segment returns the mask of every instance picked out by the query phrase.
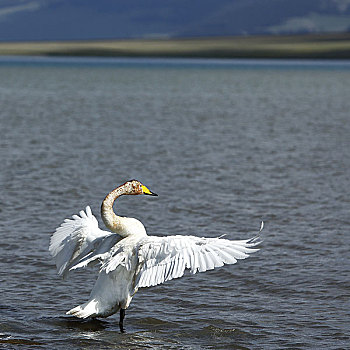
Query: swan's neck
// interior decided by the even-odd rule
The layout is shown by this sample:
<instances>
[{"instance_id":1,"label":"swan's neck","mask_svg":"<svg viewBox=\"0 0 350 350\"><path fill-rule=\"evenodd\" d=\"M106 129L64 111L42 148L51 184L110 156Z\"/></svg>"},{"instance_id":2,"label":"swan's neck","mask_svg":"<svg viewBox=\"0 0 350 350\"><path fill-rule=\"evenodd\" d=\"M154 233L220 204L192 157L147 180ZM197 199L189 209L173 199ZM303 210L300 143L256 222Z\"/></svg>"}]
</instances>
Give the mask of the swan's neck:
<instances>
[{"instance_id":1,"label":"swan's neck","mask_svg":"<svg viewBox=\"0 0 350 350\"><path fill-rule=\"evenodd\" d=\"M106 227L113 232L118 234L123 237L129 236L133 234L146 234L145 229L141 222L135 219L126 217L122 217L115 214L113 210L113 205L116 199L122 195L127 194L133 194L125 184L115 189L107 195L102 203L101 208L101 216Z\"/></svg>"},{"instance_id":2,"label":"swan's neck","mask_svg":"<svg viewBox=\"0 0 350 350\"><path fill-rule=\"evenodd\" d=\"M115 214L113 210L113 205L116 199L120 196L126 193L126 192L122 185L108 194L103 201L101 207L101 216L106 227L112 231L118 233L122 230L123 218Z\"/></svg>"}]
</instances>

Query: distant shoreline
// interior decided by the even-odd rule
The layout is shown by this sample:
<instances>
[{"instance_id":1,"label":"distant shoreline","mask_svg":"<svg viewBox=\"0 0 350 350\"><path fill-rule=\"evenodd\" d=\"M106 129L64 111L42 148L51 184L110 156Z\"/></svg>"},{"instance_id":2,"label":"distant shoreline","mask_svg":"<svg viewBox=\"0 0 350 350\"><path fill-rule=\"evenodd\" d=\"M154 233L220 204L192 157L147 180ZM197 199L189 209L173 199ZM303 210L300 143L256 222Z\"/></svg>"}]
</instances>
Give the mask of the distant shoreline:
<instances>
[{"instance_id":1,"label":"distant shoreline","mask_svg":"<svg viewBox=\"0 0 350 350\"><path fill-rule=\"evenodd\" d=\"M350 59L350 33L337 33L335 34L318 34L278 36L253 36L231 37L218 37L175 39L147 39L72 41L38 42L0 42L0 55L55 56L79 56L102 57L158 57L181 58L261 58L270 59L276 58L301 59Z\"/></svg>"}]
</instances>

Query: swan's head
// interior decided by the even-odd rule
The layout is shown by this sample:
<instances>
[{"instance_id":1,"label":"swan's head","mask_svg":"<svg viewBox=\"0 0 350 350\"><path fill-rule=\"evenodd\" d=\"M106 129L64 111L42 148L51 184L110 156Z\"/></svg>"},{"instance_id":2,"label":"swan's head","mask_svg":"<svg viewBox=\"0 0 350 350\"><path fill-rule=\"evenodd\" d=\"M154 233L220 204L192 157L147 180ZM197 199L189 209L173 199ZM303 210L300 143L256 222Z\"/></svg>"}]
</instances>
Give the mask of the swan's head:
<instances>
[{"instance_id":1,"label":"swan's head","mask_svg":"<svg viewBox=\"0 0 350 350\"><path fill-rule=\"evenodd\" d=\"M158 196L157 194L149 190L147 187L137 180L131 180L127 182L126 182L124 186L125 186L128 193L128 194L133 195L146 194L144 195Z\"/></svg>"}]
</instances>

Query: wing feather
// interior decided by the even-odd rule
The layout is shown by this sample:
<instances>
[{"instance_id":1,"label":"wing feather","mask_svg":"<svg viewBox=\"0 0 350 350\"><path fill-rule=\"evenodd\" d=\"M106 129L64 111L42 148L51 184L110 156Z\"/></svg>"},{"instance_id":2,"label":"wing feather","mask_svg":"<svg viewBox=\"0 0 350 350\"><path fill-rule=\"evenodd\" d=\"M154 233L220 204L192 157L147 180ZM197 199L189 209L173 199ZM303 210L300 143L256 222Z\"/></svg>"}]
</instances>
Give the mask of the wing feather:
<instances>
[{"instance_id":1,"label":"wing feather","mask_svg":"<svg viewBox=\"0 0 350 350\"><path fill-rule=\"evenodd\" d=\"M135 288L146 287L153 286L184 275L185 269L189 269L191 273L202 272L222 266L225 264L232 264L236 263L238 259L244 259L248 257L250 253L260 250L255 247L260 243L259 236L247 240L231 241L226 239L216 238L200 238L193 236L177 236L159 237L151 236L144 238L139 242L137 255L138 257L138 266L135 278Z\"/></svg>"},{"instance_id":2,"label":"wing feather","mask_svg":"<svg viewBox=\"0 0 350 350\"><path fill-rule=\"evenodd\" d=\"M211 257L214 264L214 268L216 267L220 267L224 265L224 262L220 258L216 252L215 250L215 246L212 247L211 248L209 244L206 248L207 251Z\"/></svg>"},{"instance_id":3,"label":"wing feather","mask_svg":"<svg viewBox=\"0 0 350 350\"><path fill-rule=\"evenodd\" d=\"M199 272L203 272L207 270L206 266L207 266L205 259L203 255L204 254L199 254L198 256L199 266L198 270Z\"/></svg>"},{"instance_id":4,"label":"wing feather","mask_svg":"<svg viewBox=\"0 0 350 350\"><path fill-rule=\"evenodd\" d=\"M59 226L51 237L49 250L52 257L54 257L59 275L66 276L69 270L86 266L93 261L97 259L97 254L99 256L109 250L118 240L119 236L110 232L104 231L98 228L98 223L89 206L87 206L85 211L80 211L80 215L73 215L71 219L65 219L63 223Z\"/></svg>"},{"instance_id":5,"label":"wing feather","mask_svg":"<svg viewBox=\"0 0 350 350\"><path fill-rule=\"evenodd\" d=\"M214 269L215 266L212 260L210 255L208 254L203 254L203 258L205 259L206 264L206 268L203 272L207 270L211 270Z\"/></svg>"}]
</instances>

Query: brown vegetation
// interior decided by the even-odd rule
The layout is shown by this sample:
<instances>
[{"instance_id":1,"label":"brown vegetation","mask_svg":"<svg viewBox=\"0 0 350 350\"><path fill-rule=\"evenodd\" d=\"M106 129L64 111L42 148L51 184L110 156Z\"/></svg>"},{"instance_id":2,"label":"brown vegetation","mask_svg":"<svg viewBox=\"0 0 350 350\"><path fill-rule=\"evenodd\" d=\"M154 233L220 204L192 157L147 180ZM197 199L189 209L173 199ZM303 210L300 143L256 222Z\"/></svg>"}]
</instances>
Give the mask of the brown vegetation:
<instances>
[{"instance_id":1,"label":"brown vegetation","mask_svg":"<svg viewBox=\"0 0 350 350\"><path fill-rule=\"evenodd\" d=\"M215 58L329 58L346 59L350 58L350 33L337 34L282 36L263 36L229 37L198 38L182 39L164 39L114 40L79 41L43 42L0 42L0 55L82 56L136 57L192 57Z\"/></svg>"}]
</instances>

